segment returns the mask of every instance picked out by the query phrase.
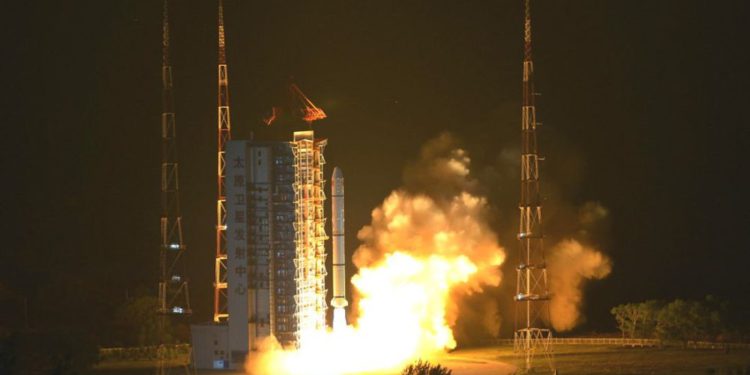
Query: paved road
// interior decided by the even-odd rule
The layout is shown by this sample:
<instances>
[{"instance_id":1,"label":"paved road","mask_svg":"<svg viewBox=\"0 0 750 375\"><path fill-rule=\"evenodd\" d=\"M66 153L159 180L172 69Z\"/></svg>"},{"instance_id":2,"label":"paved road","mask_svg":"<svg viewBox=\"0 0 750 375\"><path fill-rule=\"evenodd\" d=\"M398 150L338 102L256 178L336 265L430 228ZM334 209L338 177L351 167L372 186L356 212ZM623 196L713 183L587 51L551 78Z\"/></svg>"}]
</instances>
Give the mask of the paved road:
<instances>
[{"instance_id":1,"label":"paved road","mask_svg":"<svg viewBox=\"0 0 750 375\"><path fill-rule=\"evenodd\" d=\"M440 364L452 370L452 375L510 375L516 372L516 367L507 363L485 358L477 358L473 356L463 354L460 351L449 354L443 359L438 360Z\"/></svg>"}]
</instances>

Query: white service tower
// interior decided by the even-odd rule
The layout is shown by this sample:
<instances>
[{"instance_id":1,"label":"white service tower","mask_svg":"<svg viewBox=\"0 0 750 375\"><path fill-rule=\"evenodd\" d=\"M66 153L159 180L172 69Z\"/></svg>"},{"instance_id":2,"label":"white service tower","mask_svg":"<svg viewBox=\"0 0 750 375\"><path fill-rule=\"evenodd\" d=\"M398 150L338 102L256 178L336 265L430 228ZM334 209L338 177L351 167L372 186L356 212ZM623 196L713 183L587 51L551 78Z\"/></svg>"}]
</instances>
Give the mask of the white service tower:
<instances>
[{"instance_id":1,"label":"white service tower","mask_svg":"<svg viewBox=\"0 0 750 375\"><path fill-rule=\"evenodd\" d=\"M332 176L332 201L333 235L332 249L333 255L332 263L333 269L333 298L330 304L334 307L333 314L333 327L334 331L342 329L347 326L345 308L348 304L346 297L346 283L345 264L346 260L345 249L345 230L344 181L343 174L340 168L335 167Z\"/></svg>"}]
</instances>

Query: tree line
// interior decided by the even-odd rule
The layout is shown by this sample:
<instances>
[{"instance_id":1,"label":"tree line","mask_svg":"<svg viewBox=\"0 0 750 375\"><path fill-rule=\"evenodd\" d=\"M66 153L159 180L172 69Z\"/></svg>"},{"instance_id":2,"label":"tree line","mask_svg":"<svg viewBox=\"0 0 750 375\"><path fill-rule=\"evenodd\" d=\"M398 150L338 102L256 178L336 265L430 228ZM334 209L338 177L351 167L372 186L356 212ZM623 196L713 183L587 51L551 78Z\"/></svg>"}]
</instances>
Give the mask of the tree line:
<instances>
[{"instance_id":1,"label":"tree line","mask_svg":"<svg viewBox=\"0 0 750 375\"><path fill-rule=\"evenodd\" d=\"M729 302L707 295L703 300L689 300L677 299L670 302L655 300L636 303L627 303L616 306L610 310L624 338L655 338L667 342L679 342L686 346L688 341L707 341L732 342L747 341L749 337L748 324L744 319L731 309Z\"/></svg>"}]
</instances>

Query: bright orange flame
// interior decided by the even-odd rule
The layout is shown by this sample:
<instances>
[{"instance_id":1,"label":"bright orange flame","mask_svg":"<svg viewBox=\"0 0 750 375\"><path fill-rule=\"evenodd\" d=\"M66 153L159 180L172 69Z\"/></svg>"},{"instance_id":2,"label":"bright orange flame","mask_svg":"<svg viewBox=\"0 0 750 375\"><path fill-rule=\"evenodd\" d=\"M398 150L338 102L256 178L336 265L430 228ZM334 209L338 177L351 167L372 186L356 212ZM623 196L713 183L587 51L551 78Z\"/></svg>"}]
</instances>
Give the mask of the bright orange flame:
<instances>
[{"instance_id":1,"label":"bright orange flame","mask_svg":"<svg viewBox=\"0 0 750 375\"><path fill-rule=\"evenodd\" d=\"M421 259L403 252L397 251L386 255L381 261L371 267L363 268L351 280L359 295L359 318L356 326L348 326L342 330L311 333L305 340L305 345L301 350L285 351L278 348L269 350L248 361L247 370L250 374L265 375L321 375L366 374L398 370L407 363L418 358L428 359L448 349L454 348L456 343L446 318L451 289L467 282L479 269L464 255L453 256L433 255ZM497 267L502 261L502 257L496 257L497 263L490 266Z\"/></svg>"}]
</instances>

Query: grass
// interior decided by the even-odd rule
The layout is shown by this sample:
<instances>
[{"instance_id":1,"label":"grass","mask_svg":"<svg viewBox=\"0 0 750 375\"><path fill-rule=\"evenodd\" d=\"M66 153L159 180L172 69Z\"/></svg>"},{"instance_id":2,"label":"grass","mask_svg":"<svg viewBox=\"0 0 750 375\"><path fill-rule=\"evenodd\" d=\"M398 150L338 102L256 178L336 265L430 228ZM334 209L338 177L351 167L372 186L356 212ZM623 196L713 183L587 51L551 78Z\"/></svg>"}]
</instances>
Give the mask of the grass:
<instances>
[{"instance_id":1,"label":"grass","mask_svg":"<svg viewBox=\"0 0 750 375\"><path fill-rule=\"evenodd\" d=\"M676 347L658 348L632 348L617 346L569 345L555 345L554 361L559 374L750 374L750 350L733 350L728 353L722 350L685 349ZM482 360L506 362L519 367L522 363L509 345L492 348L468 349L454 352L462 357ZM541 366L545 366L542 357L537 357Z\"/></svg>"},{"instance_id":2,"label":"grass","mask_svg":"<svg viewBox=\"0 0 750 375\"><path fill-rule=\"evenodd\" d=\"M578 374L696 374L745 374L750 375L750 350L733 350L728 353L722 350L696 349L685 349L677 347L657 348L631 348L612 345L608 346L580 345L556 345L554 359L559 375ZM522 363L509 345L497 347L477 348L456 350L446 356L453 362L504 362L519 367ZM110 375L152 374L154 362L138 362L100 364L95 374ZM223 372L199 371L198 374L230 374ZM547 365L538 361L542 367ZM537 373L543 373L544 367ZM450 368L449 362L444 364Z\"/></svg>"}]
</instances>

